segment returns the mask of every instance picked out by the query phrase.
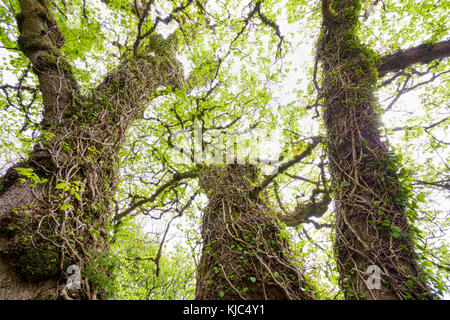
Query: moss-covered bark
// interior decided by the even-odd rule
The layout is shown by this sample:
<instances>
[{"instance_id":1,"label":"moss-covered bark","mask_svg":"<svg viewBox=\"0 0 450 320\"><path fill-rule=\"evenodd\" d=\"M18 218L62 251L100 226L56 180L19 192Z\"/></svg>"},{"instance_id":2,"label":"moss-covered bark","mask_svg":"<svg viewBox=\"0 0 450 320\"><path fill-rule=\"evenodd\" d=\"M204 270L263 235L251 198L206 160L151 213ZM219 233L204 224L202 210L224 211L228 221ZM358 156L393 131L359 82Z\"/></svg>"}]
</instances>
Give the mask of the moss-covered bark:
<instances>
[{"instance_id":1,"label":"moss-covered bark","mask_svg":"<svg viewBox=\"0 0 450 320\"><path fill-rule=\"evenodd\" d=\"M340 283L347 299L428 299L433 297L424 281L425 276L417 264L412 240L413 236L405 214L405 199L409 190L401 181L399 174L400 165L383 140L379 131L380 124L375 94L377 78L376 67L379 63L374 53L364 45L356 35L361 5L358 0L342 0L330 2L323 0L324 25L318 53L323 65L323 73L324 119L327 131L328 154L335 199L336 231L334 247L340 276ZM381 288L369 289L366 283L370 275L365 272L371 264L381 269Z\"/></svg>"},{"instance_id":2,"label":"moss-covered bark","mask_svg":"<svg viewBox=\"0 0 450 320\"><path fill-rule=\"evenodd\" d=\"M303 299L313 299L312 288L308 285L300 270L294 262L286 240L283 235L277 219L272 215L270 210L261 197L255 196L252 192L257 176L257 170L252 165L229 165L221 167L201 168L200 183L207 194L209 203L204 213L202 226L203 248L201 259L197 271L196 299Z\"/></svg>"}]
</instances>

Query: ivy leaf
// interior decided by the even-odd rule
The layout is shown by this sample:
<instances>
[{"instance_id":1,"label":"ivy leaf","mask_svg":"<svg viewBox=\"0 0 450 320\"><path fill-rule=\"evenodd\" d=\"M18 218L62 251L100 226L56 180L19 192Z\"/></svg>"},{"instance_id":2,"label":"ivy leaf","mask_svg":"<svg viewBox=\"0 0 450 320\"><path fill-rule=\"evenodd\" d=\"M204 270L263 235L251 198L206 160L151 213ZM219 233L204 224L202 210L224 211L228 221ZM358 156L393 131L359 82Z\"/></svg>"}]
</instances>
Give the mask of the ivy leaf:
<instances>
[{"instance_id":1,"label":"ivy leaf","mask_svg":"<svg viewBox=\"0 0 450 320\"><path fill-rule=\"evenodd\" d=\"M401 236L401 229L397 226L393 226L392 228L393 232L391 232L391 235L396 239L400 238Z\"/></svg>"},{"instance_id":2,"label":"ivy leaf","mask_svg":"<svg viewBox=\"0 0 450 320\"><path fill-rule=\"evenodd\" d=\"M422 192L418 194L417 197L417 201L422 202L426 201L425 200L426 194L423 192Z\"/></svg>"},{"instance_id":3,"label":"ivy leaf","mask_svg":"<svg viewBox=\"0 0 450 320\"><path fill-rule=\"evenodd\" d=\"M62 189L66 187L67 183L65 182L60 182L62 183L58 183L55 187L57 189Z\"/></svg>"}]
</instances>

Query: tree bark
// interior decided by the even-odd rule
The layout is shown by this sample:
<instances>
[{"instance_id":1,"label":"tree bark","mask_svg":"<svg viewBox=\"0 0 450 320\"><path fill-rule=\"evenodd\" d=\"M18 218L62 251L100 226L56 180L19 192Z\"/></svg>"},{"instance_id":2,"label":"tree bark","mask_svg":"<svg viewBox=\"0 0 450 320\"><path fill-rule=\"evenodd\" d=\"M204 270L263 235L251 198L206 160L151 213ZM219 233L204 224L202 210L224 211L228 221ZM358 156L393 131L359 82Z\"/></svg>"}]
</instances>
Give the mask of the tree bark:
<instances>
[{"instance_id":1,"label":"tree bark","mask_svg":"<svg viewBox=\"0 0 450 320\"><path fill-rule=\"evenodd\" d=\"M110 203L117 182L118 162L117 153L129 127L143 113L147 101L153 97L157 88L161 86L179 87L183 81L181 66L174 57L174 48L161 37L156 34L142 41L138 53L122 61L116 70L106 76L100 85L88 96L81 96L70 65L59 52L65 41L51 15L47 0L20 0L21 13L16 17L20 33L19 47L29 59L38 78L43 100L42 136L26 161L14 165L0 180L0 299L75 298L94 299L104 297L104 282L92 281L89 275L102 274L107 279L108 267L100 264L96 257L107 251L107 233L105 225L110 216ZM66 287L66 267L75 263L82 271L82 290L68 291Z\"/></svg>"},{"instance_id":2,"label":"tree bark","mask_svg":"<svg viewBox=\"0 0 450 320\"><path fill-rule=\"evenodd\" d=\"M355 0L323 1L323 12L324 22L319 51L319 56L323 64L323 72L324 120L327 131L328 154L335 201L336 231L334 246L335 255L340 275L340 284L347 299L432 299L433 295L425 282L425 275L418 265L412 239L413 237L406 214L409 187L401 181L400 173L401 165L381 137L379 116L376 110L377 101L375 95L377 76L376 68L379 64L374 53L362 44L356 35L358 20L361 8L360 1ZM373 268L380 270L381 281L379 288L374 278L370 279ZM386 64L393 59L387 59L384 63L385 72L391 70Z\"/></svg>"},{"instance_id":3,"label":"tree bark","mask_svg":"<svg viewBox=\"0 0 450 320\"><path fill-rule=\"evenodd\" d=\"M422 44L405 50L401 50L388 55L381 58L381 64L377 68L380 77L381 77L390 72L396 72L406 68L415 64L427 64L435 60L445 58L450 56L450 39L436 43Z\"/></svg>"},{"instance_id":4,"label":"tree bark","mask_svg":"<svg viewBox=\"0 0 450 320\"><path fill-rule=\"evenodd\" d=\"M286 239L282 236L278 221L263 200L253 192L252 183L256 182L257 174L256 168L250 165L228 165L223 167L205 167L201 169L200 177L200 184L207 194L209 203L204 213L202 226L203 248L201 259L197 269L196 299L208 300L213 299L222 299L231 300L238 299L259 300L292 299L313 299L312 289L307 283L302 273L293 261Z\"/></svg>"}]
</instances>

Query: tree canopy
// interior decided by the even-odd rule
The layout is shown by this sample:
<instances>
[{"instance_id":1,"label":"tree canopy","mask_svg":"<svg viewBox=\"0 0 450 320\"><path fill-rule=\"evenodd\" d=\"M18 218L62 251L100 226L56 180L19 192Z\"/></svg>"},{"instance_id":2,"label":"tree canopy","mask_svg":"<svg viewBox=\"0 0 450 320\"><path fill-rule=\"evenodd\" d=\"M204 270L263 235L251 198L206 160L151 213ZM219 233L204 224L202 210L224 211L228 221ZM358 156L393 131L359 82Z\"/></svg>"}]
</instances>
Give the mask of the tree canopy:
<instances>
[{"instance_id":1,"label":"tree canopy","mask_svg":"<svg viewBox=\"0 0 450 320\"><path fill-rule=\"evenodd\" d=\"M255 242L246 239L242 246L229 239L230 252L242 252L242 259L261 250L272 254L268 233L257 231L273 224L278 236L270 241L280 243L279 264L256 254L255 268L269 269L257 275L242 269L241 275L248 285L235 289L233 278L216 284L217 298L228 297L228 283L241 297L251 297L253 282L286 288L285 298L346 299L371 297L347 288L336 246L337 236L348 239L337 217L340 205L356 189L345 177L354 173L356 161L364 169L376 171L363 156L347 165L353 170L337 170L331 154L351 154L351 150L337 148L347 137L343 133L351 124L351 105L362 122L380 121L380 143L387 146L386 180L393 176L400 191L394 200L405 216L405 225L392 223L395 219L378 214L387 236L411 242L421 279L408 278L411 289L423 282L437 298L448 298L450 287L449 147L448 143L450 75L449 1L407 0L342 1L351 4L343 9L333 1L275 0L240 1L189 0L181 1L135 0L4 0L0 5L0 125L0 197L8 188L8 168L33 157L40 143L62 154L52 158L61 169L50 177L32 167L16 167L17 177L31 188L44 184L57 191L46 214L31 213L36 225L48 214L69 217L88 213L94 222L97 212L106 213L83 234L78 224L73 238L89 236L107 242L109 247L87 262L82 271L94 292L103 290L105 299L193 299L205 251L208 229L220 230L206 225L208 208L225 212L225 202L233 212L246 205L240 194L255 202L248 209L255 217L262 206L271 218L261 218L255 228L244 229ZM215 164L222 168L238 163L243 158L250 173L237 173L244 180L234 179L237 189L231 188L225 170L212 170ZM55 242L69 252L83 251L69 233ZM41 6L47 10L41 24L35 25L26 11ZM301 286L292 285L282 272L287 264L289 270L298 269ZM371 86L371 113L358 112L364 94ZM233 197L212 208L213 188ZM235 274L221 263L209 269L212 274ZM375 150L370 139L362 139L361 155ZM331 108L337 91L347 109ZM26 37L33 32L51 40L49 45ZM369 199L371 208L382 208L385 197ZM77 168L84 168L92 165L92 174L78 174ZM402 298L416 298L403 287ZM363 65L360 70L353 69L355 60ZM66 82L51 82L63 74ZM0 223L8 211L0 209ZM45 50L48 60L36 57ZM222 261L237 259L229 253ZM89 224L85 216L78 222ZM73 169L65 166L73 160Z\"/></svg>"}]
</instances>

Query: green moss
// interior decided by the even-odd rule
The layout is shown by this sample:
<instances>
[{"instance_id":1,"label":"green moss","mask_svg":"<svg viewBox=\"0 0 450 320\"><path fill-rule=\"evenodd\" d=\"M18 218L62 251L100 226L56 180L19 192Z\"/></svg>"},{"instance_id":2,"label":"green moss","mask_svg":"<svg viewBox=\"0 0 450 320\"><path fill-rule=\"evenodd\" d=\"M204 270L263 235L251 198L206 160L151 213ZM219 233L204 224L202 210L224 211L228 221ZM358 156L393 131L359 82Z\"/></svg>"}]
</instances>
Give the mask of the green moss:
<instances>
[{"instance_id":1,"label":"green moss","mask_svg":"<svg viewBox=\"0 0 450 320\"><path fill-rule=\"evenodd\" d=\"M169 52L169 54L173 54L176 50L176 39L172 37L168 38L167 40L163 38L160 34L153 34L149 39L149 43L148 47L151 51L161 55L162 56L166 56Z\"/></svg>"},{"instance_id":2,"label":"green moss","mask_svg":"<svg viewBox=\"0 0 450 320\"><path fill-rule=\"evenodd\" d=\"M56 276L59 272L59 256L58 251L48 245L40 245L41 248L33 249L31 248L27 250L18 257L15 267L17 272L28 281L33 282L43 280Z\"/></svg>"},{"instance_id":3,"label":"green moss","mask_svg":"<svg viewBox=\"0 0 450 320\"><path fill-rule=\"evenodd\" d=\"M46 7L50 4L48 4L48 0L38 0L38 1L42 6Z\"/></svg>"},{"instance_id":4,"label":"green moss","mask_svg":"<svg viewBox=\"0 0 450 320\"><path fill-rule=\"evenodd\" d=\"M21 34L18 39L18 44L20 49L26 54L27 54L34 51L41 50L48 50L53 51L53 47L49 41L45 41L45 39L41 38L39 38L34 35Z\"/></svg>"},{"instance_id":5,"label":"green moss","mask_svg":"<svg viewBox=\"0 0 450 320\"><path fill-rule=\"evenodd\" d=\"M70 64L64 59L58 56L51 54L43 54L37 58L37 63L38 63L40 67L52 67L56 66L60 69L64 71L67 75L70 75L72 71L71 70Z\"/></svg>"},{"instance_id":6,"label":"green moss","mask_svg":"<svg viewBox=\"0 0 450 320\"><path fill-rule=\"evenodd\" d=\"M91 289L97 291L100 296L111 296L113 292L114 283L113 272L116 269L119 262L118 258L115 255L104 252L99 254L94 252L92 258L88 262L83 271L82 275L88 279Z\"/></svg>"}]
</instances>

